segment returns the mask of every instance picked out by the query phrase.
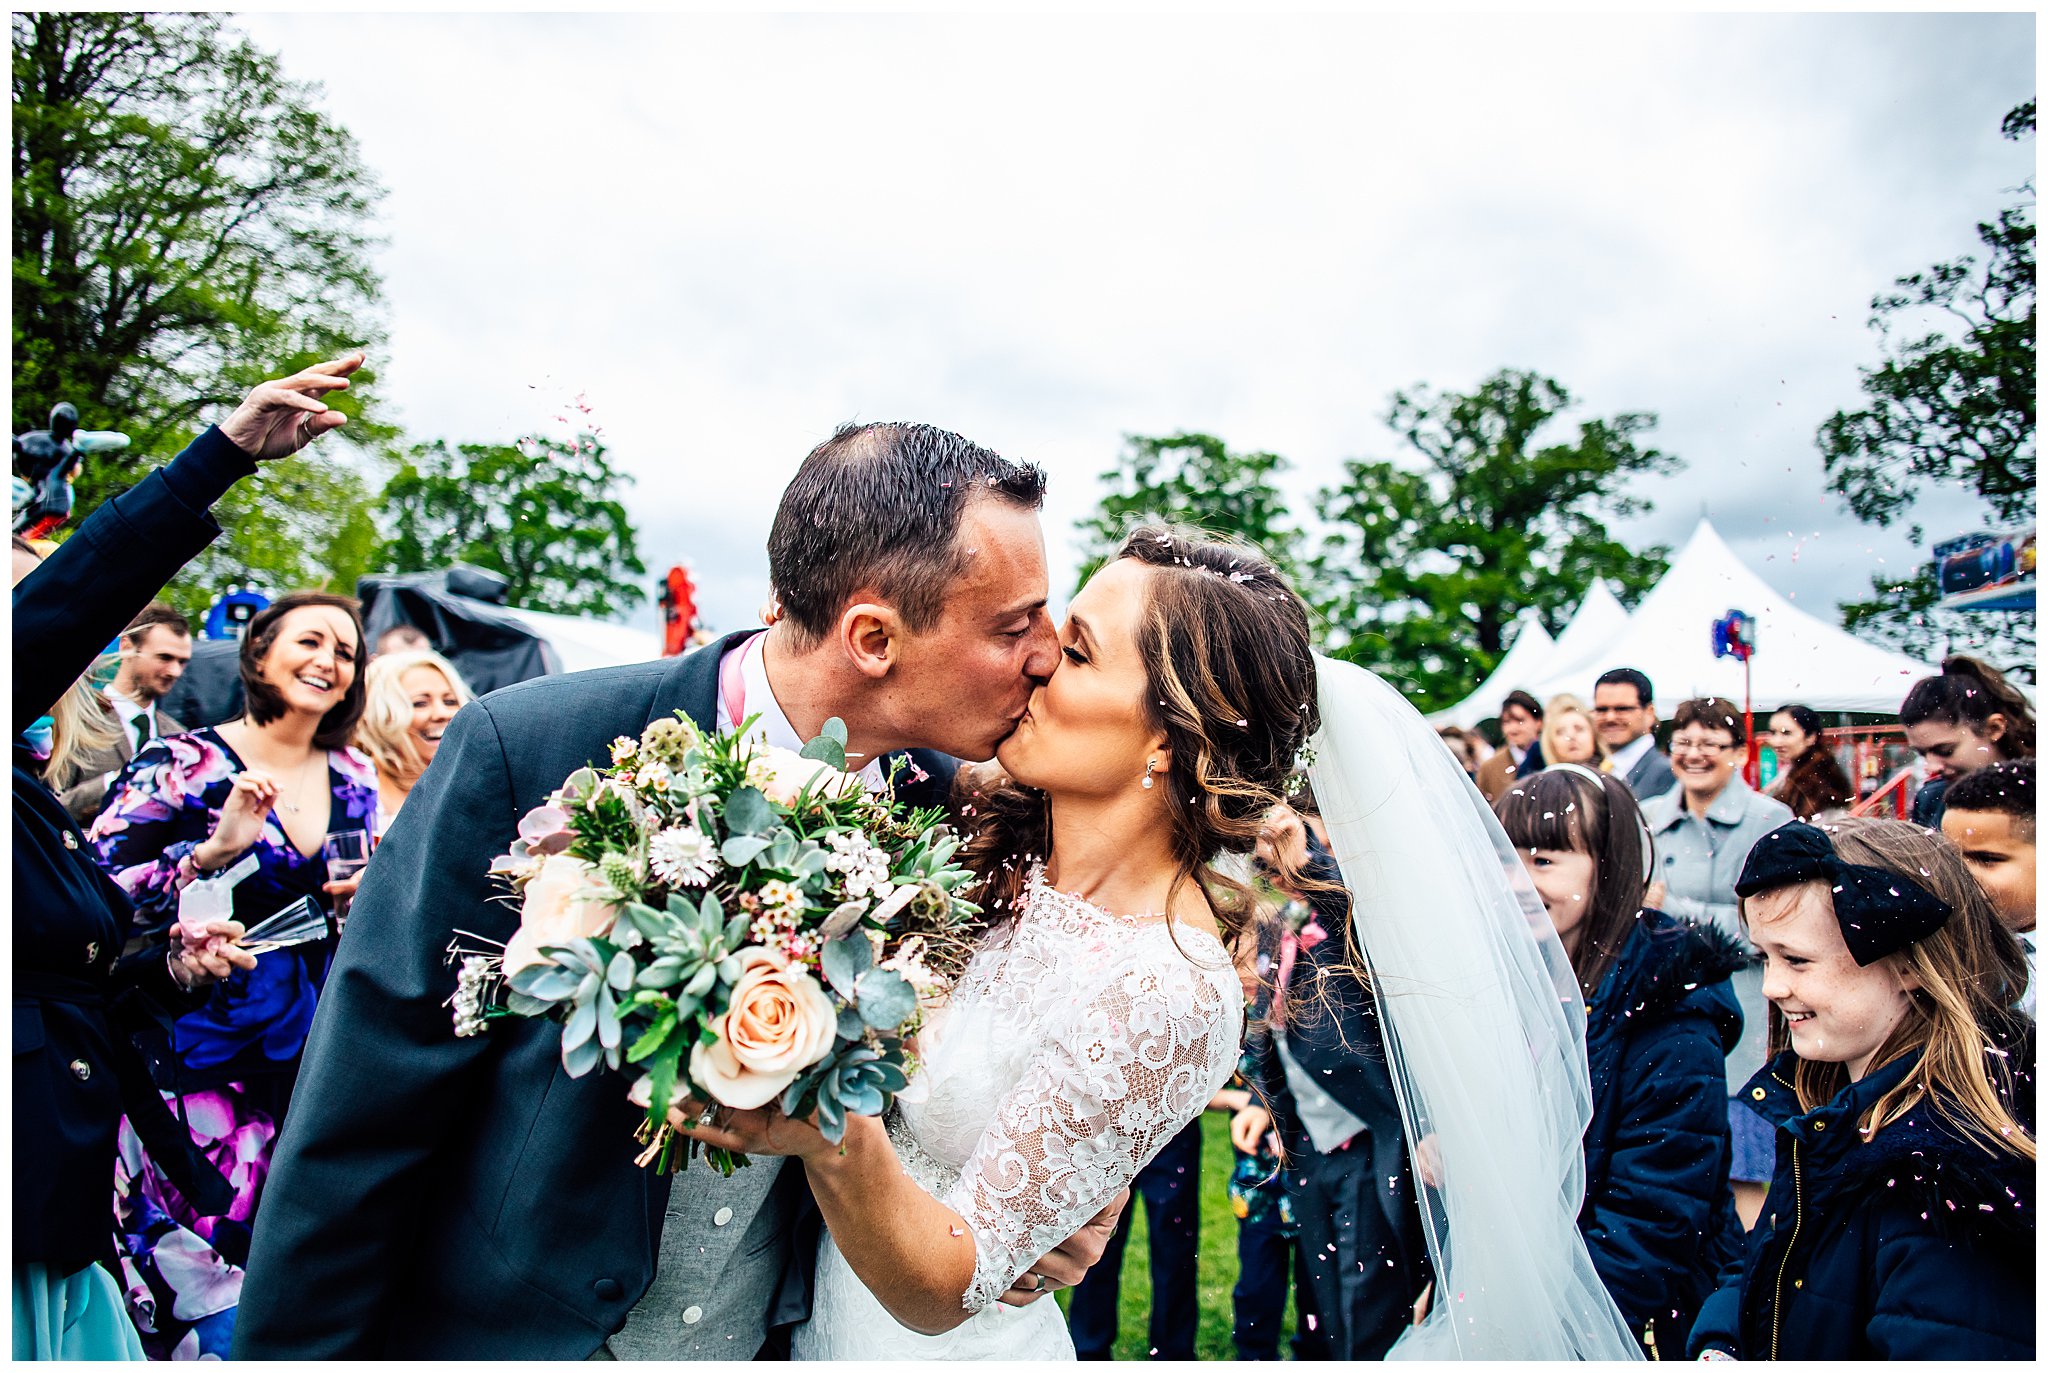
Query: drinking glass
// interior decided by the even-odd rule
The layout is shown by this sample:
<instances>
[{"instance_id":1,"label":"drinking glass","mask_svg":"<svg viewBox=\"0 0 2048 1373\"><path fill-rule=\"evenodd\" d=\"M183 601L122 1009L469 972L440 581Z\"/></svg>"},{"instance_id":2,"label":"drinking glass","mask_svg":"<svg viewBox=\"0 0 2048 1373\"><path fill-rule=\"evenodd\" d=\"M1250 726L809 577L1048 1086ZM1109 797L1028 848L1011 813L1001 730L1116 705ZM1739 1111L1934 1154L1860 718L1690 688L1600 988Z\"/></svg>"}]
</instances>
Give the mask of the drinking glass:
<instances>
[{"instance_id":1,"label":"drinking glass","mask_svg":"<svg viewBox=\"0 0 2048 1373\"><path fill-rule=\"evenodd\" d=\"M368 862L370 846L368 831L361 829L330 832L326 837L323 849L330 882L346 881L361 872ZM338 921L345 919L348 897L338 894L335 899L335 913Z\"/></svg>"}]
</instances>

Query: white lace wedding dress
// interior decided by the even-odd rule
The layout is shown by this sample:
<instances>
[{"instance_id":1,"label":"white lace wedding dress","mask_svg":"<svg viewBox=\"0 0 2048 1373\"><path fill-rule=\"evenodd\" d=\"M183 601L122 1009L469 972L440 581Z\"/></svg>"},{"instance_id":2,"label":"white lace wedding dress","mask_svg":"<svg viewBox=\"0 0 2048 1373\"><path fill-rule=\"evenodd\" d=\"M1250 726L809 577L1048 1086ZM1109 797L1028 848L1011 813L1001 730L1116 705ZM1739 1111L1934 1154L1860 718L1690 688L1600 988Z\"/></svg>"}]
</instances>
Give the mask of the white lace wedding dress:
<instances>
[{"instance_id":1,"label":"white lace wedding dress","mask_svg":"<svg viewBox=\"0 0 2048 1373\"><path fill-rule=\"evenodd\" d=\"M987 935L945 1005L919 1035L923 1101L899 1104L887 1125L898 1156L917 1184L962 1216L974 1239L977 1265L963 1303L974 1315L942 1336L923 1336L897 1324L849 1267L827 1233L821 1240L812 1317L794 1331L792 1353L800 1359L1073 1359L1075 1354L1059 1306L1048 1296L1019 1309L996 1301L1030 1265L1082 1227L1200 1112L1236 1066L1243 1016L1242 987L1219 940L1185 925L1115 916L1073 895L1053 891L1034 871L1022 915Z\"/></svg>"}]
</instances>

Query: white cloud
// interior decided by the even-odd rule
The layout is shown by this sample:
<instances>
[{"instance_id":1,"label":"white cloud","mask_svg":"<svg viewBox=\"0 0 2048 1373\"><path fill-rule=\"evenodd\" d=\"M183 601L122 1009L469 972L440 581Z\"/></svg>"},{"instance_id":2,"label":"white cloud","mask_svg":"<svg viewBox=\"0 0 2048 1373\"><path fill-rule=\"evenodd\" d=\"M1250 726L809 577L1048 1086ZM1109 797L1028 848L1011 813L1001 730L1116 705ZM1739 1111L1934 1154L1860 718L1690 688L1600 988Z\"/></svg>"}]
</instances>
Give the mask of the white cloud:
<instances>
[{"instance_id":1,"label":"white cloud","mask_svg":"<svg viewBox=\"0 0 2048 1373\"><path fill-rule=\"evenodd\" d=\"M1633 541L1681 543L1704 501L1731 542L1770 580L1821 613L1909 555L1903 537L1855 525L1824 499L1813 433L1876 355L1866 303L1895 276L1974 247L1973 231L2031 171L2033 149L1997 138L1999 117L2033 92L2032 16L897 18L272 14L239 19L297 77L316 79L384 182L391 354L380 382L414 436L486 440L551 426L564 398L582 392L628 470L650 567L693 559L715 624L743 623L763 596L765 537L778 490L806 450L842 419L926 419L1051 468L1056 598L1071 585L1070 531L1126 433L1198 428L1291 457L1304 498L1346 458L1396 451L1379 418L1395 386L1463 387L1504 364L1554 375L1596 412L1657 411L1655 442L1689 461L1686 474L1648 487L1659 509L1621 531ZM1930 528L1969 517L1969 501L1932 501Z\"/></svg>"}]
</instances>

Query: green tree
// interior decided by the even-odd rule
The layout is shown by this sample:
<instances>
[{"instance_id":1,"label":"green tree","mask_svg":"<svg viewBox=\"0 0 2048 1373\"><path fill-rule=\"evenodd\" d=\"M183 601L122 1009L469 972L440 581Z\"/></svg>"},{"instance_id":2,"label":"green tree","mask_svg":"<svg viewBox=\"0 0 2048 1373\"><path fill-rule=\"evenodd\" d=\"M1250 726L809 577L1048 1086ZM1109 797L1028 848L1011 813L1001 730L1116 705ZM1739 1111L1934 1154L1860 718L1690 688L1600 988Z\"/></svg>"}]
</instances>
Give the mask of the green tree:
<instances>
[{"instance_id":1,"label":"green tree","mask_svg":"<svg viewBox=\"0 0 2048 1373\"><path fill-rule=\"evenodd\" d=\"M1289 467L1285 459L1270 452L1232 453L1221 439L1207 434L1183 432L1164 437L1129 436L1116 466L1099 477L1107 489L1096 512L1077 524L1084 538L1082 566L1076 590L1114 554L1130 527L1147 522L1170 522L1191 525L1248 541L1273 559L1282 572L1298 582L1303 534L1293 523L1274 479Z\"/></svg>"},{"instance_id":2,"label":"green tree","mask_svg":"<svg viewBox=\"0 0 2048 1373\"><path fill-rule=\"evenodd\" d=\"M576 615L611 616L642 600L645 568L637 552L637 532L616 492L631 478L612 469L603 443L586 433L569 442L533 434L510 445L464 444L452 450L441 440L414 447L384 489L379 519L393 534L377 552L378 566L400 572L435 570L459 561L496 571L509 579L508 603L516 607Z\"/></svg>"},{"instance_id":3,"label":"green tree","mask_svg":"<svg viewBox=\"0 0 2048 1373\"><path fill-rule=\"evenodd\" d=\"M1518 613L1533 606L1554 631L1594 577L1606 577L1626 599L1647 589L1666 570L1667 547L1632 551L1607 533L1611 522L1650 510L1650 501L1623 492L1632 477L1676 471L1680 460L1636 441L1657 422L1646 412L1582 421L1575 435L1546 443L1544 434L1573 401L1561 384L1529 372L1503 369L1466 394L1416 389L1394 394L1386 421L1412 451L1404 460L1347 461L1343 483L1320 494L1317 506L1332 527L1314 564L1311 597L1326 621L1329 651L1369 667L1392 681L1424 710L1452 704L1484 678L1503 654L1503 636Z\"/></svg>"},{"instance_id":4,"label":"green tree","mask_svg":"<svg viewBox=\"0 0 2048 1373\"><path fill-rule=\"evenodd\" d=\"M1830 488L1860 520L1886 527L1910 514L1920 491L1930 483L1969 489L1983 501L1986 524L2009 524L2036 516L2035 230L2032 181L2020 201L1976 227L1984 257L1965 256L1895 280L1894 289L1873 297L1870 325L1881 338L1882 363L1860 371L1865 408L1836 412L1816 434ZM1846 627L1926 658L1965 648L2029 670L2033 661L2034 615L1939 612L1931 564L1906 579L1873 576L1871 598L1841 605ZM2011 140L2035 133L2036 106L2031 100L2007 114L2001 132ZM1921 546L1926 532L1915 522L1906 531L1913 546Z\"/></svg>"},{"instance_id":5,"label":"green tree","mask_svg":"<svg viewBox=\"0 0 2048 1373\"><path fill-rule=\"evenodd\" d=\"M374 483L357 459L320 453L318 445L283 461L266 464L257 476L236 484L213 510L226 535L189 562L167 591L169 599L190 615L200 615L231 585L251 586L271 595L312 588L353 596L358 578L371 569L379 544Z\"/></svg>"},{"instance_id":6,"label":"green tree","mask_svg":"<svg viewBox=\"0 0 2048 1373\"><path fill-rule=\"evenodd\" d=\"M77 481L80 517L175 450L258 381L378 340L379 279L371 265L370 216L381 193L349 134L312 106L316 90L284 78L278 61L212 14L74 13L13 15L13 420L15 431L42 426L56 400L77 404L84 427L125 430L136 441L127 451L91 459ZM395 432L375 422L367 369L339 405L351 416L343 437L374 449ZM334 486L349 509L362 493Z\"/></svg>"}]
</instances>

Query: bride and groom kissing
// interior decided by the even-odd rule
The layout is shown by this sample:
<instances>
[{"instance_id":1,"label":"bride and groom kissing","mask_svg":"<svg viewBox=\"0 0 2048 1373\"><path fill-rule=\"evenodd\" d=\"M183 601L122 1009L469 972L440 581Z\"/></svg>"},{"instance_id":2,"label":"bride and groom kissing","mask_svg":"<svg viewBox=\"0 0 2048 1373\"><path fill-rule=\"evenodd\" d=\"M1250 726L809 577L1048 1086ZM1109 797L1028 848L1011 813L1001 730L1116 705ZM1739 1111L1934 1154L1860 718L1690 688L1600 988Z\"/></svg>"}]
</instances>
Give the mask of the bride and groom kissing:
<instances>
[{"instance_id":1,"label":"bride and groom kissing","mask_svg":"<svg viewBox=\"0 0 2048 1373\"><path fill-rule=\"evenodd\" d=\"M1576 1230L1589 1104L1583 1000L1555 932L1493 814L1429 726L1395 690L1366 670L1316 656L1304 603L1257 552L1162 528L1138 528L1052 625L1039 510L1045 475L930 425L878 424L845 428L808 455L782 497L768 541L775 621L681 658L521 683L464 707L367 872L327 981L254 1230L233 1346L238 1357L1074 1358L1052 1290L1075 1283L1103 1252L1132 1178L1204 1108L1239 1060L1258 850L1276 887L1311 893L1331 938L1297 967L1290 1007L1338 1007L1323 1041L1280 1034L1289 963L1277 965L1270 1041L1304 1063L1323 1050L1373 1084L1371 1169L1421 1184L1387 1193L1365 1175L1343 1255L1343 1304L1395 1310L1396 1354L1416 1357L1641 1358ZM757 1111L670 1112L677 1130L756 1160L727 1178L703 1166L671 1176L635 1165L631 1137L643 1115L614 1076L566 1074L552 1027L533 1019L475 1038L448 1034L452 940L510 938L519 919L488 876L527 811L612 743L680 710L707 730L757 723L768 744L795 749L838 716L866 783L912 805L949 806L987 919L966 969L918 1032L916 1078L886 1119L851 1117L839 1148L808 1122ZM1329 841L1303 858L1261 843L1267 819L1305 765ZM1382 1272L1365 1219L1382 1211L1403 1234L1401 1271ZM1403 1315L1425 1282L1444 1295L1409 1329Z\"/></svg>"},{"instance_id":2,"label":"bride and groom kissing","mask_svg":"<svg viewBox=\"0 0 2048 1373\"><path fill-rule=\"evenodd\" d=\"M675 659L527 682L464 709L364 879L312 1033L252 1243L234 1350L243 1357L751 1357L788 1339L796 1356L1072 1357L1052 1290L1072 1284L1102 1252L1129 1178L1203 1108L1237 1063L1244 999L1226 947L1251 904L1241 885L1207 866L1218 853L1248 854L1315 721L1315 674L1306 612L1271 569L1246 551L1146 530L1075 598L1065 627L1052 625L1040 509L1044 473L928 425L876 424L845 428L809 455L782 497L768 543L777 621ZM706 728L728 729L755 715L769 743L795 748L837 715L871 786L893 772L902 801L952 805L982 874L991 927L947 1006L920 1037L924 1098L889 1124L858 1117L837 1149L804 1123L739 1111L682 1125L757 1158L728 1179L700 1166L670 1177L633 1163L633 1105L606 1074L569 1078L544 1026L460 1040L447 1034L445 950L458 930L503 941L517 924L487 876L524 814L569 772L678 708ZM962 763L993 760L978 790L954 784Z\"/></svg>"}]
</instances>

